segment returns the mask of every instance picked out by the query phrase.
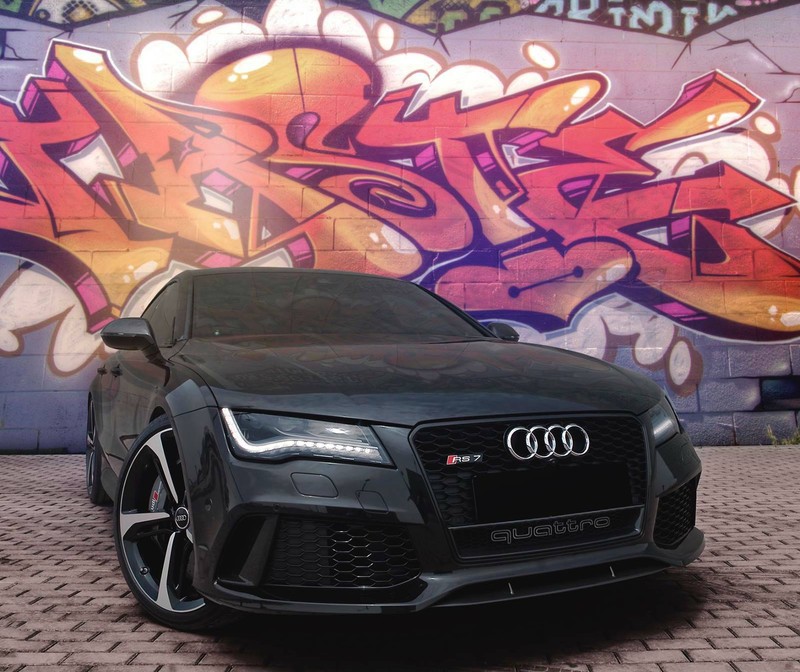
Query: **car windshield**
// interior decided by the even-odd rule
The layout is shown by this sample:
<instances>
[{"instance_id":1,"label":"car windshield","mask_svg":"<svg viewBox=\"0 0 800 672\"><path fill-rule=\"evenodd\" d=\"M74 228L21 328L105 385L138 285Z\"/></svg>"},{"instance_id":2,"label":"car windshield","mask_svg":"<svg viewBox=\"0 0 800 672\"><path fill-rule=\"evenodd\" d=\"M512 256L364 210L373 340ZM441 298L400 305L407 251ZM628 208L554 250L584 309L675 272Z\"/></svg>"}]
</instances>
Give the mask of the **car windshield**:
<instances>
[{"instance_id":1,"label":"car windshield","mask_svg":"<svg viewBox=\"0 0 800 672\"><path fill-rule=\"evenodd\" d=\"M456 339L482 338L484 334L466 319L417 286L384 278L331 273L289 272L257 272L224 273L195 276L193 286L192 336L202 338L298 334L328 336L359 336L426 337Z\"/></svg>"}]
</instances>

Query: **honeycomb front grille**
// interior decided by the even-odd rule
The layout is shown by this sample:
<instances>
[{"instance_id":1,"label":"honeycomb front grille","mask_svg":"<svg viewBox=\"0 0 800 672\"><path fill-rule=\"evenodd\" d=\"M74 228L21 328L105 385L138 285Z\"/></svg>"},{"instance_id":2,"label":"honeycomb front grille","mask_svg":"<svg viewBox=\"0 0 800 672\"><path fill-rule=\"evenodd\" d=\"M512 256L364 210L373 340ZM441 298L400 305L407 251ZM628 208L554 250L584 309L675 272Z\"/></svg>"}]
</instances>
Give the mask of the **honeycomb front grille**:
<instances>
[{"instance_id":1,"label":"honeycomb front grille","mask_svg":"<svg viewBox=\"0 0 800 672\"><path fill-rule=\"evenodd\" d=\"M420 570L417 555L406 529L396 526L331 522L313 519L285 517L280 521L264 584L271 586L317 587L324 588L391 588L416 577Z\"/></svg>"},{"instance_id":2,"label":"honeycomb front grille","mask_svg":"<svg viewBox=\"0 0 800 672\"><path fill-rule=\"evenodd\" d=\"M663 548L676 548L684 538L695 527L696 509L696 493L699 476L670 493L659 498L654 533L654 540L657 545Z\"/></svg>"},{"instance_id":3,"label":"honeycomb front grille","mask_svg":"<svg viewBox=\"0 0 800 672\"><path fill-rule=\"evenodd\" d=\"M594 416L590 417L554 417L422 426L412 434L413 446L422 464L442 517L449 528L479 524L473 480L484 475L514 472L528 472L545 482L550 474L561 477L571 468L590 474L596 468L598 476L592 485L600 492L606 482L600 477L609 467L625 471L630 492L626 504L632 506L644 506L647 494L647 460L643 426L634 416ZM590 448L586 455L546 460L533 459L523 462L512 457L505 445L505 434L515 426L554 425L565 426L573 422L584 428L590 437ZM448 455L482 455L479 462L447 464ZM564 488L563 497L566 508L574 498L574 493ZM508 497L520 497L523 493L508 492Z\"/></svg>"}]
</instances>

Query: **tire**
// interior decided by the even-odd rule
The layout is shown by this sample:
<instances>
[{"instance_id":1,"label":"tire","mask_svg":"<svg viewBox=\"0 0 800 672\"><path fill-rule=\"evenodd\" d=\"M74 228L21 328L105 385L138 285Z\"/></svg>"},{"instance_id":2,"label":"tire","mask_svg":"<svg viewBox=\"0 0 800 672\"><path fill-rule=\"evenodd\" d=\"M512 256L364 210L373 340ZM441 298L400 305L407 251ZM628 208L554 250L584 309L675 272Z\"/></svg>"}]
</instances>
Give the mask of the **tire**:
<instances>
[{"instance_id":1,"label":"tire","mask_svg":"<svg viewBox=\"0 0 800 672\"><path fill-rule=\"evenodd\" d=\"M127 456L120 473L114 512L114 539L121 570L132 593L144 610L157 621L175 629L195 631L221 627L237 619L236 612L209 601L198 593L192 585L193 561L193 538L185 484L176 443L171 425L164 415L152 422L138 437Z\"/></svg>"},{"instance_id":2,"label":"tire","mask_svg":"<svg viewBox=\"0 0 800 672\"><path fill-rule=\"evenodd\" d=\"M85 475L87 495L92 503L98 505L109 505L111 500L101 483L102 461L101 449L97 440L96 418L93 399L89 399L87 414L86 442L85 457Z\"/></svg>"}]
</instances>

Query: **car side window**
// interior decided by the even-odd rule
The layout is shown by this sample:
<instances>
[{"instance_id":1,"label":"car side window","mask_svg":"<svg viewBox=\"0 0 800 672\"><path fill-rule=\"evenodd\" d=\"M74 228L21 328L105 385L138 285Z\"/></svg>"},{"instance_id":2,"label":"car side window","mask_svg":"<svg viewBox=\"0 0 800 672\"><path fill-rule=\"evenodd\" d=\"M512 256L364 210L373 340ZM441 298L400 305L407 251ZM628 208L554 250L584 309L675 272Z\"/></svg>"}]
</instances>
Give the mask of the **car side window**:
<instances>
[{"instance_id":1,"label":"car side window","mask_svg":"<svg viewBox=\"0 0 800 672\"><path fill-rule=\"evenodd\" d=\"M178 283L172 283L163 289L155 298L145 310L142 316L151 324L157 344L161 347L170 346L176 341L174 333L178 299Z\"/></svg>"}]
</instances>

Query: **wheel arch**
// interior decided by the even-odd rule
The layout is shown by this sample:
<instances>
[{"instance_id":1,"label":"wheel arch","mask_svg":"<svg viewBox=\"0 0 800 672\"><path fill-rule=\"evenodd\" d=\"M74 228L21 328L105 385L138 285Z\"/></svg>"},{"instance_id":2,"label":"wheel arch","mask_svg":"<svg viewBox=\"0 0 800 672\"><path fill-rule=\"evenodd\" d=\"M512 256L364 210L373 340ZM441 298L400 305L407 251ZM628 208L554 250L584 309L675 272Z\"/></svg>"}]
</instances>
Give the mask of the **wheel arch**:
<instances>
[{"instance_id":1,"label":"wheel arch","mask_svg":"<svg viewBox=\"0 0 800 672\"><path fill-rule=\"evenodd\" d=\"M176 527L179 515L188 515L182 509L187 506L185 473L178 477L175 449L179 451L177 440L166 441L164 434L168 432L176 439L168 409L157 407L152 414L154 418L137 438L127 456L121 472L114 512L114 542L121 571L131 592L145 611L158 621L174 628L192 631L218 627L237 618L235 613L208 600L194 588L192 577L196 569L197 558L191 552L195 540L188 524L192 516L184 517L185 525ZM134 526L151 526L149 534L128 536ZM153 544L152 538L158 534L169 540L161 544Z\"/></svg>"},{"instance_id":2,"label":"wheel arch","mask_svg":"<svg viewBox=\"0 0 800 672\"><path fill-rule=\"evenodd\" d=\"M154 408L149 417L148 424L152 422L158 418L162 416L167 415L167 410L160 405Z\"/></svg>"}]
</instances>

